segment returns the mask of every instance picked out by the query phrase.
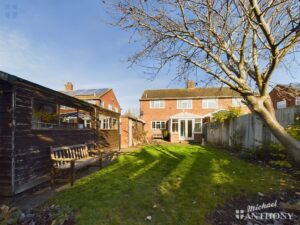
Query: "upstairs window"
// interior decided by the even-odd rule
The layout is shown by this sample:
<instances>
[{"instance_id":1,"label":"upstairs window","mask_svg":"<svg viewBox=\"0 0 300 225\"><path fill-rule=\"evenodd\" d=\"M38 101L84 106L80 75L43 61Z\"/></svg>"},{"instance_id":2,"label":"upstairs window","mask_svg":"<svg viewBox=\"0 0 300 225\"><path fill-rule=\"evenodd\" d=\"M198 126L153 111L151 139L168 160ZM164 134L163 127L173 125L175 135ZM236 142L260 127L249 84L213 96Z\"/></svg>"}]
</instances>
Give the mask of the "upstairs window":
<instances>
[{"instance_id":1,"label":"upstairs window","mask_svg":"<svg viewBox=\"0 0 300 225\"><path fill-rule=\"evenodd\" d=\"M207 109L217 109L218 107L218 99L203 99L202 102L202 108Z\"/></svg>"},{"instance_id":2,"label":"upstairs window","mask_svg":"<svg viewBox=\"0 0 300 225\"><path fill-rule=\"evenodd\" d=\"M116 106L114 111L117 113L119 112L118 107L117 109Z\"/></svg>"},{"instance_id":3,"label":"upstairs window","mask_svg":"<svg viewBox=\"0 0 300 225\"><path fill-rule=\"evenodd\" d=\"M177 100L177 109L192 109L192 100Z\"/></svg>"},{"instance_id":4,"label":"upstairs window","mask_svg":"<svg viewBox=\"0 0 300 225\"><path fill-rule=\"evenodd\" d=\"M157 100L153 101L150 101L150 108L155 109L160 109L165 108L165 101L163 100Z\"/></svg>"},{"instance_id":5,"label":"upstairs window","mask_svg":"<svg viewBox=\"0 0 300 225\"><path fill-rule=\"evenodd\" d=\"M281 101L277 102L277 109L287 108L286 107L286 100Z\"/></svg>"},{"instance_id":6,"label":"upstairs window","mask_svg":"<svg viewBox=\"0 0 300 225\"><path fill-rule=\"evenodd\" d=\"M232 101L232 106L236 107L240 107L244 106L244 103L241 101L244 99L240 98L233 98Z\"/></svg>"},{"instance_id":7,"label":"upstairs window","mask_svg":"<svg viewBox=\"0 0 300 225\"><path fill-rule=\"evenodd\" d=\"M110 104L108 104L108 109L111 110L112 110L112 105Z\"/></svg>"}]
</instances>

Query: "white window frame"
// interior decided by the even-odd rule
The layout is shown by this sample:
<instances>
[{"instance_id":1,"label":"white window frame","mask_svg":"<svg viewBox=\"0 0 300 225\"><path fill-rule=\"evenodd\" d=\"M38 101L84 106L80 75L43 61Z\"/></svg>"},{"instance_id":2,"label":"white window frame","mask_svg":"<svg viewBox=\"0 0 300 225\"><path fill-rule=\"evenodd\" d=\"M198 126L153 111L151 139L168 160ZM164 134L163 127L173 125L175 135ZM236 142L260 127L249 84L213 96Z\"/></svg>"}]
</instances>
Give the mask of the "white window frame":
<instances>
[{"instance_id":1,"label":"white window frame","mask_svg":"<svg viewBox=\"0 0 300 225\"><path fill-rule=\"evenodd\" d=\"M172 119L171 122L171 128L170 129L172 133L178 133L179 131L179 119ZM176 124L177 124L177 131L174 131L173 129L173 125Z\"/></svg>"},{"instance_id":2,"label":"white window frame","mask_svg":"<svg viewBox=\"0 0 300 225\"><path fill-rule=\"evenodd\" d=\"M287 107L287 103L286 100L281 100L283 101L279 101L275 104L277 105L277 109L282 109Z\"/></svg>"},{"instance_id":3,"label":"white window frame","mask_svg":"<svg viewBox=\"0 0 300 225\"><path fill-rule=\"evenodd\" d=\"M101 100L100 105L103 109L104 107L104 101Z\"/></svg>"},{"instance_id":4,"label":"white window frame","mask_svg":"<svg viewBox=\"0 0 300 225\"><path fill-rule=\"evenodd\" d=\"M151 129L154 130L162 130L166 129L166 122L164 121L151 121Z\"/></svg>"},{"instance_id":5,"label":"white window frame","mask_svg":"<svg viewBox=\"0 0 300 225\"><path fill-rule=\"evenodd\" d=\"M165 101L163 100L153 100L149 102L149 107L152 109L161 109L165 108Z\"/></svg>"},{"instance_id":6,"label":"white window frame","mask_svg":"<svg viewBox=\"0 0 300 225\"><path fill-rule=\"evenodd\" d=\"M117 107L115 107L114 111L118 113L119 111Z\"/></svg>"},{"instance_id":7,"label":"white window frame","mask_svg":"<svg viewBox=\"0 0 300 225\"><path fill-rule=\"evenodd\" d=\"M205 109L218 109L218 99L203 99L202 102L202 108ZM215 104L214 106L213 106L208 105L212 103L212 102L213 100Z\"/></svg>"},{"instance_id":8,"label":"white window frame","mask_svg":"<svg viewBox=\"0 0 300 225\"><path fill-rule=\"evenodd\" d=\"M186 99L184 100L180 99L182 100L177 100L177 109L192 109L193 107L193 103L192 99Z\"/></svg>"},{"instance_id":9,"label":"white window frame","mask_svg":"<svg viewBox=\"0 0 300 225\"><path fill-rule=\"evenodd\" d=\"M242 102L243 98L232 98L232 106L236 107L240 107L244 106L244 103Z\"/></svg>"},{"instance_id":10,"label":"white window frame","mask_svg":"<svg viewBox=\"0 0 300 225\"><path fill-rule=\"evenodd\" d=\"M194 122L194 132L192 133L203 133L203 124L202 119L195 119ZM201 128L200 131L196 131L196 124L201 124Z\"/></svg>"},{"instance_id":11,"label":"white window frame","mask_svg":"<svg viewBox=\"0 0 300 225\"><path fill-rule=\"evenodd\" d=\"M111 110L113 109L111 108L113 108L111 104L108 104L108 109Z\"/></svg>"},{"instance_id":12,"label":"white window frame","mask_svg":"<svg viewBox=\"0 0 300 225\"><path fill-rule=\"evenodd\" d=\"M295 98L295 105L300 105L300 96L299 96Z\"/></svg>"},{"instance_id":13,"label":"white window frame","mask_svg":"<svg viewBox=\"0 0 300 225\"><path fill-rule=\"evenodd\" d=\"M109 129L109 117L107 117L103 119L103 128L101 129Z\"/></svg>"}]
</instances>

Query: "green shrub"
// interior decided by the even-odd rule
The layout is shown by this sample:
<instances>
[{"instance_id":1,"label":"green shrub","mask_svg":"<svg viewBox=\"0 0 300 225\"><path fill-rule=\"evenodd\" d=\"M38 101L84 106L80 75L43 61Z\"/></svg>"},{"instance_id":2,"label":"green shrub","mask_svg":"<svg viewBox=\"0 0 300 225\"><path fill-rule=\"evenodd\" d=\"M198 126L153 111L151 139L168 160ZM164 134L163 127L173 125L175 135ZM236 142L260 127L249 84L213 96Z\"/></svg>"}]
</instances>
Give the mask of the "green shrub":
<instances>
[{"instance_id":1,"label":"green shrub","mask_svg":"<svg viewBox=\"0 0 300 225\"><path fill-rule=\"evenodd\" d=\"M213 120L217 122L223 122L237 117L241 115L241 108L231 108L227 111L220 111L213 114Z\"/></svg>"},{"instance_id":2,"label":"green shrub","mask_svg":"<svg viewBox=\"0 0 300 225\"><path fill-rule=\"evenodd\" d=\"M165 140L169 139L169 131L168 130L164 130L163 133L163 137Z\"/></svg>"},{"instance_id":3,"label":"green shrub","mask_svg":"<svg viewBox=\"0 0 300 225\"><path fill-rule=\"evenodd\" d=\"M296 139L300 141L300 125L291 125L286 128L286 129L288 133Z\"/></svg>"}]
</instances>

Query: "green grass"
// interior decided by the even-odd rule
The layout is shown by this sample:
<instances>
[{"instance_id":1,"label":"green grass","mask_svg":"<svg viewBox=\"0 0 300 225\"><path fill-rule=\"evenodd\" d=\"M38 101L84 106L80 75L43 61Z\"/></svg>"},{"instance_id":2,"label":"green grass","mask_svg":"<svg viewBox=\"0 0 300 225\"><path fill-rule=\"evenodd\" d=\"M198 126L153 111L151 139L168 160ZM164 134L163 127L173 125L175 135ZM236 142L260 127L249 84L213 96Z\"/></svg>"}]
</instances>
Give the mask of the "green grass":
<instances>
[{"instance_id":1,"label":"green grass","mask_svg":"<svg viewBox=\"0 0 300 225\"><path fill-rule=\"evenodd\" d=\"M162 146L147 146L136 152L121 156L115 163L77 182L75 186L59 193L49 204L54 204L68 205L78 210L76 216L77 224L96 225L140 225L145 224L168 225L189 225L208 224L204 217L219 204L233 196L263 192L279 191L282 185L290 185L291 180L288 175L268 168L250 164L236 158L223 151L211 148L187 145L164 145ZM152 221L146 221L146 216L152 216Z\"/></svg>"}]
</instances>

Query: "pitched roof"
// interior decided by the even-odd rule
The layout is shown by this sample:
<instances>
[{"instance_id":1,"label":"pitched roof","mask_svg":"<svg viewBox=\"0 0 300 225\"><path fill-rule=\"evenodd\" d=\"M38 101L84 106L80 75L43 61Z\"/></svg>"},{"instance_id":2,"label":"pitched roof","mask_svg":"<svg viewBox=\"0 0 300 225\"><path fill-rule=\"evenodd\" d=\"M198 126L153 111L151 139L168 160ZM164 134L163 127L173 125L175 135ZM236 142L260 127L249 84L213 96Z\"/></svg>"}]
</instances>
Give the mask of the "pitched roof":
<instances>
[{"instance_id":1,"label":"pitched roof","mask_svg":"<svg viewBox=\"0 0 300 225\"><path fill-rule=\"evenodd\" d=\"M145 90L140 100L162 99L176 99L195 98L211 98L232 97L241 97L241 96L238 92L234 91L227 87L210 87L208 88L195 88L173 89L167 89L149 90Z\"/></svg>"},{"instance_id":2,"label":"pitched roof","mask_svg":"<svg viewBox=\"0 0 300 225\"><path fill-rule=\"evenodd\" d=\"M97 96L97 97L101 96L106 93L106 92L110 90L109 88L104 88L100 89L84 89L68 91L63 91L63 93L64 93L71 96Z\"/></svg>"},{"instance_id":3,"label":"pitched roof","mask_svg":"<svg viewBox=\"0 0 300 225\"><path fill-rule=\"evenodd\" d=\"M291 84L280 85L278 86L282 86L286 88L289 88L300 91L300 83L289 83Z\"/></svg>"}]
</instances>

